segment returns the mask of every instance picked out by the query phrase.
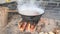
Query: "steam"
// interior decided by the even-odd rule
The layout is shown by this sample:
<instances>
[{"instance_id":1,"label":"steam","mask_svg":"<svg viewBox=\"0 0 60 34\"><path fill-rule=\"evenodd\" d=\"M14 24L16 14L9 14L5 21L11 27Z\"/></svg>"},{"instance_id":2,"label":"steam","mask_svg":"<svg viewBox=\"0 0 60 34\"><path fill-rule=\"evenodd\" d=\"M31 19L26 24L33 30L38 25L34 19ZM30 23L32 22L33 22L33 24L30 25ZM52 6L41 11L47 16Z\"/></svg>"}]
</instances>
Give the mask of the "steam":
<instances>
[{"instance_id":1,"label":"steam","mask_svg":"<svg viewBox=\"0 0 60 34\"><path fill-rule=\"evenodd\" d=\"M20 14L27 15L31 15L29 16L33 15L31 16L35 15L39 15L44 13L44 10L40 7L39 6L39 1L38 4L36 0L17 0L18 6L17 4L18 11Z\"/></svg>"}]
</instances>

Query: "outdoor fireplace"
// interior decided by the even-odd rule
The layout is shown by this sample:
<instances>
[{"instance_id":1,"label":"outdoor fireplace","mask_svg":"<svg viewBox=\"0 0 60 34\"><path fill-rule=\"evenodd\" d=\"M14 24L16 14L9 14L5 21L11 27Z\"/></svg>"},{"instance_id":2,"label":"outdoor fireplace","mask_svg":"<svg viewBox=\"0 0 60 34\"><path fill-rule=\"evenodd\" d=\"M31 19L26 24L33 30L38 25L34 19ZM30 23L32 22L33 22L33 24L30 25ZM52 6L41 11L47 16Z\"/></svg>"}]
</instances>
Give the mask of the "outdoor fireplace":
<instances>
[{"instance_id":1,"label":"outdoor fireplace","mask_svg":"<svg viewBox=\"0 0 60 34\"><path fill-rule=\"evenodd\" d=\"M22 18L22 19L21 23L20 21L18 25L20 29L20 31L24 32L22 31L27 31L31 32L35 31L36 28L35 27L38 23L42 15L41 13L41 15L31 16L22 15L20 14Z\"/></svg>"},{"instance_id":2,"label":"outdoor fireplace","mask_svg":"<svg viewBox=\"0 0 60 34\"><path fill-rule=\"evenodd\" d=\"M43 14L44 14L44 10L33 5L32 6L29 4L25 5L27 4L22 5L19 9L19 5L18 7L18 11L22 18L22 21L19 23L22 23L22 25L18 27L22 28L19 30L25 31L23 30L31 32L34 31L35 27L38 23L38 22Z\"/></svg>"},{"instance_id":3,"label":"outdoor fireplace","mask_svg":"<svg viewBox=\"0 0 60 34\"><path fill-rule=\"evenodd\" d=\"M26 1L22 0L17 0L17 4L19 4L17 6L18 12L21 16L22 17L22 21L18 23L19 28L21 32L25 32L26 34L34 34L31 32L34 32L36 34L56 34L58 33L54 32L55 27L56 29L55 23L50 23L55 21L51 20L50 21L52 22L48 22L48 20L46 24L46 20L44 23L43 19L41 23L40 21L40 24L39 24L37 29L37 25L41 17L44 13L44 10L42 6L40 5L42 4L35 0L24 0ZM29 31L31 33L28 33ZM37 32L39 33L36 33ZM27 32L27 33L26 33L26 32Z\"/></svg>"},{"instance_id":4,"label":"outdoor fireplace","mask_svg":"<svg viewBox=\"0 0 60 34\"><path fill-rule=\"evenodd\" d=\"M35 27L40 19L40 18L44 13L44 9L43 9L36 4L36 0L32 1L33 0L25 0L27 1L21 0L17 0L17 4L19 4L17 6L18 12L21 16L22 17L22 21L18 24L20 29L20 31L23 31L21 32L26 31L33 32L35 29Z\"/></svg>"}]
</instances>

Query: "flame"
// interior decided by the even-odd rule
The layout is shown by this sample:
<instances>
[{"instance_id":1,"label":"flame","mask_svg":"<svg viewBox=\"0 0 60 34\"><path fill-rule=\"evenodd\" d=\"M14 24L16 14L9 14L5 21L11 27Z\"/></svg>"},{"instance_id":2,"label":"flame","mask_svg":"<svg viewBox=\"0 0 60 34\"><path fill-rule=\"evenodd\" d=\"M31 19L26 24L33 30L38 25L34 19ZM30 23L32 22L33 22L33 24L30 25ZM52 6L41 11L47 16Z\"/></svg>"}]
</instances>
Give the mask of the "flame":
<instances>
[{"instance_id":1,"label":"flame","mask_svg":"<svg viewBox=\"0 0 60 34\"><path fill-rule=\"evenodd\" d=\"M35 28L35 26L33 25L31 25L30 31L33 32Z\"/></svg>"},{"instance_id":2,"label":"flame","mask_svg":"<svg viewBox=\"0 0 60 34\"><path fill-rule=\"evenodd\" d=\"M23 32L25 30L26 31L33 32L35 27L35 26L30 24L30 22L26 23L26 22L22 23L19 23L18 25L21 32Z\"/></svg>"},{"instance_id":3,"label":"flame","mask_svg":"<svg viewBox=\"0 0 60 34\"><path fill-rule=\"evenodd\" d=\"M31 27L30 23L28 23L26 29L26 31L30 31L30 25Z\"/></svg>"},{"instance_id":4,"label":"flame","mask_svg":"<svg viewBox=\"0 0 60 34\"><path fill-rule=\"evenodd\" d=\"M23 32L26 26L26 22L18 24L20 31Z\"/></svg>"}]
</instances>

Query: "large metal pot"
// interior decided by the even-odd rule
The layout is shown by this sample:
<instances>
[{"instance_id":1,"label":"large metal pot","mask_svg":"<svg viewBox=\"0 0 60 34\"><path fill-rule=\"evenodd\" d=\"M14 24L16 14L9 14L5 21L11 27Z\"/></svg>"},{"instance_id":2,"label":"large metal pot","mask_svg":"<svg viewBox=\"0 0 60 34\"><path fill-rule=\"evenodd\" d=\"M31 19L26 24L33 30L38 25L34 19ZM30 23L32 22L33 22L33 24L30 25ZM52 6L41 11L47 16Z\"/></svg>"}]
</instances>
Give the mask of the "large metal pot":
<instances>
[{"instance_id":1,"label":"large metal pot","mask_svg":"<svg viewBox=\"0 0 60 34\"><path fill-rule=\"evenodd\" d=\"M23 15L29 16L33 16L40 15L44 13L44 10L41 8L39 8L34 5L28 4L29 5L25 4L21 6L18 5L18 12Z\"/></svg>"},{"instance_id":2,"label":"large metal pot","mask_svg":"<svg viewBox=\"0 0 60 34\"><path fill-rule=\"evenodd\" d=\"M19 4L17 6L19 14L21 15L24 21L36 22L37 23L44 12L45 11L41 8L38 8L38 6L32 3L26 3L22 4L22 5L18 3L20 1L16 2Z\"/></svg>"},{"instance_id":3,"label":"large metal pot","mask_svg":"<svg viewBox=\"0 0 60 34\"><path fill-rule=\"evenodd\" d=\"M20 8L18 4L18 11L21 16L22 16L24 22L25 21L30 21L32 23L33 22L37 24L40 19L40 18L44 12L44 10L33 5L29 5L31 4L27 5L22 5Z\"/></svg>"}]
</instances>

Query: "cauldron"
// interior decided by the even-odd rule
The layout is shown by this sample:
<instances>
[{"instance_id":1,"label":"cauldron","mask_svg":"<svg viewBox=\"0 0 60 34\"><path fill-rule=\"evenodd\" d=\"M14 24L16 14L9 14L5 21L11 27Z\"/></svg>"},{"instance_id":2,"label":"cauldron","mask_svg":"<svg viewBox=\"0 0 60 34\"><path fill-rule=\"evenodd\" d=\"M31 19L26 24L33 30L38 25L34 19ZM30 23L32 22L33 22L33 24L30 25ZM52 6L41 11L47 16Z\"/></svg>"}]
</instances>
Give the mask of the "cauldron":
<instances>
[{"instance_id":1,"label":"cauldron","mask_svg":"<svg viewBox=\"0 0 60 34\"><path fill-rule=\"evenodd\" d=\"M25 4L21 6L20 5L16 6L18 7L18 11L21 16L23 20L24 21L28 22L28 21L32 23L36 23L37 24L41 17L44 13L44 10L42 8L38 8L36 5L30 4Z\"/></svg>"}]
</instances>

